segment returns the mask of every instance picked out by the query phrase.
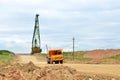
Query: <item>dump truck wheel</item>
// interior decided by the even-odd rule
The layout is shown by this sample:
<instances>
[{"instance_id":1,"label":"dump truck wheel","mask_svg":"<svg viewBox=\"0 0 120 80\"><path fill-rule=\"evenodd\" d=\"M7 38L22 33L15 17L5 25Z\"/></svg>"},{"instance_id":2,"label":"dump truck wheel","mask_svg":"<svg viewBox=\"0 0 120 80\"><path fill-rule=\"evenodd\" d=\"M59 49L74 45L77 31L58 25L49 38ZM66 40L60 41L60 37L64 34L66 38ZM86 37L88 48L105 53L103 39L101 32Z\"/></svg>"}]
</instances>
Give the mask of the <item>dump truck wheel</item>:
<instances>
[{"instance_id":1,"label":"dump truck wheel","mask_svg":"<svg viewBox=\"0 0 120 80\"><path fill-rule=\"evenodd\" d=\"M47 64L50 64L50 61L47 61Z\"/></svg>"},{"instance_id":2,"label":"dump truck wheel","mask_svg":"<svg viewBox=\"0 0 120 80\"><path fill-rule=\"evenodd\" d=\"M62 61L61 59L60 64L63 64L63 60Z\"/></svg>"},{"instance_id":3,"label":"dump truck wheel","mask_svg":"<svg viewBox=\"0 0 120 80\"><path fill-rule=\"evenodd\" d=\"M50 64L50 60L51 59L47 58L47 64Z\"/></svg>"},{"instance_id":4,"label":"dump truck wheel","mask_svg":"<svg viewBox=\"0 0 120 80\"><path fill-rule=\"evenodd\" d=\"M60 61L55 61L55 64L58 64L59 62Z\"/></svg>"},{"instance_id":5,"label":"dump truck wheel","mask_svg":"<svg viewBox=\"0 0 120 80\"><path fill-rule=\"evenodd\" d=\"M54 61L50 60L50 64L53 64L53 62Z\"/></svg>"}]
</instances>

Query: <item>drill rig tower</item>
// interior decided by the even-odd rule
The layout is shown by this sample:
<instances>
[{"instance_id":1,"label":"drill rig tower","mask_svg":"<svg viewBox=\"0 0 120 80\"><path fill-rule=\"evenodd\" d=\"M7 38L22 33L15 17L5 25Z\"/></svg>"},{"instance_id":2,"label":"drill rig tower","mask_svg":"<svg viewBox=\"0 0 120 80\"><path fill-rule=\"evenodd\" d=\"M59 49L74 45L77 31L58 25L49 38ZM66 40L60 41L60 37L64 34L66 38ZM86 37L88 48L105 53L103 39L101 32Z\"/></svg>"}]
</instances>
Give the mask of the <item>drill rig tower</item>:
<instances>
[{"instance_id":1,"label":"drill rig tower","mask_svg":"<svg viewBox=\"0 0 120 80\"><path fill-rule=\"evenodd\" d=\"M38 18L39 14L36 14L35 21L34 31L32 41L32 50L31 54L40 53L41 53L42 50L40 44L40 38L39 25L39 19Z\"/></svg>"}]
</instances>

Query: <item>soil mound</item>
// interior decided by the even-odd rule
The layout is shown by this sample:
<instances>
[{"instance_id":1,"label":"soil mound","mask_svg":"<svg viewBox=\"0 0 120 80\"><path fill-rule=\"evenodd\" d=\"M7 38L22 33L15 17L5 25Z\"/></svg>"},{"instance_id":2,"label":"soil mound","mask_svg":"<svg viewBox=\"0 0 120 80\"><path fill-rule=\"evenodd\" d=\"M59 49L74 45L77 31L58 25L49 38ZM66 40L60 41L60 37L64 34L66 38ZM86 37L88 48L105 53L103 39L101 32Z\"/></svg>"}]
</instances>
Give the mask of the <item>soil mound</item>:
<instances>
[{"instance_id":1,"label":"soil mound","mask_svg":"<svg viewBox=\"0 0 120 80\"><path fill-rule=\"evenodd\" d=\"M120 54L120 49L116 50L112 49L102 50L98 49L98 50L87 51L84 55L85 56L83 57L92 58L92 61L88 63L110 63L115 64L113 63L117 64L120 64L120 61L116 60L110 60L101 62L101 59L108 57L114 56Z\"/></svg>"},{"instance_id":2,"label":"soil mound","mask_svg":"<svg viewBox=\"0 0 120 80\"><path fill-rule=\"evenodd\" d=\"M78 72L74 69L66 66L60 65L49 65L45 67L39 67L35 66L32 62L30 62L26 64L17 64L19 63L11 64L12 63L2 64L0 66L0 80L116 80L120 79L116 77L117 78L109 76L97 75L90 75L83 73Z\"/></svg>"},{"instance_id":3,"label":"soil mound","mask_svg":"<svg viewBox=\"0 0 120 80\"><path fill-rule=\"evenodd\" d=\"M94 50L86 52L87 53L83 56L85 57L92 58L95 59L93 58L100 59L106 57L114 56L118 54L120 54L120 50L109 49L107 50L101 50L97 49L99 50Z\"/></svg>"}]
</instances>

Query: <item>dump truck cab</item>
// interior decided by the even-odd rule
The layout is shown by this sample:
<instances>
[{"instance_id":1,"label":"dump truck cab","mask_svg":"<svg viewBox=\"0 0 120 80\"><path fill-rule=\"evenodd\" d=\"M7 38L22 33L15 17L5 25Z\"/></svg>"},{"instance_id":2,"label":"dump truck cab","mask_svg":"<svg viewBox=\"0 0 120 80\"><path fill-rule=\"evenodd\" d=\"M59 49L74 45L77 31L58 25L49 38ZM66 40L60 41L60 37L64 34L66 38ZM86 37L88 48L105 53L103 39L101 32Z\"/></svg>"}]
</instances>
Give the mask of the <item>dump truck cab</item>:
<instances>
[{"instance_id":1,"label":"dump truck cab","mask_svg":"<svg viewBox=\"0 0 120 80\"><path fill-rule=\"evenodd\" d=\"M63 64L64 57L62 51L62 49L57 49L59 50L49 50L47 56L47 63L49 64L53 64L54 61L56 65L57 64L59 64L57 63Z\"/></svg>"}]
</instances>

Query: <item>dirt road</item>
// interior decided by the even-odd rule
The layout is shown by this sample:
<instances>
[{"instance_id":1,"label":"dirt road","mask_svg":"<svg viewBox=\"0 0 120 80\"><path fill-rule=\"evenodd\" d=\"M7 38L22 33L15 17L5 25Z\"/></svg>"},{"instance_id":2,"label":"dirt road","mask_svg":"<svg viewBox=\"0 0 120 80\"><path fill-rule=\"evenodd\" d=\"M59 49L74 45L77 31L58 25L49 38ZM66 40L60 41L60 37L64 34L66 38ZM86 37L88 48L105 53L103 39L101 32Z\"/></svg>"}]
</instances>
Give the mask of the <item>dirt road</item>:
<instances>
[{"instance_id":1,"label":"dirt road","mask_svg":"<svg viewBox=\"0 0 120 80\"><path fill-rule=\"evenodd\" d=\"M46 64L45 60L43 58L39 59L35 58L37 57L33 55L17 55L18 57L18 62L21 63L27 63L32 62L37 65L42 64Z\"/></svg>"},{"instance_id":2,"label":"dirt road","mask_svg":"<svg viewBox=\"0 0 120 80\"><path fill-rule=\"evenodd\" d=\"M75 64L65 63L61 65L68 66L75 69L80 72L86 73L97 74L102 74L109 75L120 76L120 65L118 64ZM41 59L41 60L36 58L36 56L28 55L18 55L19 61L19 63L27 63L31 61L32 62L36 65L41 67L46 66L50 66L52 65L48 65L45 60L44 62L42 58ZM59 65L61 64L56 64ZM54 63L53 65L55 65Z\"/></svg>"},{"instance_id":3,"label":"dirt road","mask_svg":"<svg viewBox=\"0 0 120 80\"><path fill-rule=\"evenodd\" d=\"M87 73L100 74L112 75L117 76L115 75L120 76L120 65L114 64L63 64L65 65L73 68L77 70L78 71Z\"/></svg>"}]
</instances>

